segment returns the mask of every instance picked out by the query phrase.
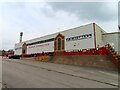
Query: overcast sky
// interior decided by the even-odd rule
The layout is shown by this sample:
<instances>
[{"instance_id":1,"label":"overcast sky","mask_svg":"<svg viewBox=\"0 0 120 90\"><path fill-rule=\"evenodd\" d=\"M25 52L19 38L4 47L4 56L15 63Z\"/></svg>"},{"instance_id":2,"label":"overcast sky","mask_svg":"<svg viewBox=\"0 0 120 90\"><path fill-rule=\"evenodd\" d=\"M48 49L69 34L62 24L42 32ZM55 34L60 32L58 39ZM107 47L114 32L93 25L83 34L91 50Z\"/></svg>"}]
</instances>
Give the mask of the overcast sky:
<instances>
[{"instance_id":1,"label":"overcast sky","mask_svg":"<svg viewBox=\"0 0 120 90\"><path fill-rule=\"evenodd\" d=\"M97 24L107 32L114 32L118 31L118 2L4 2L0 3L0 33L2 37L2 42L0 39L0 46L2 43L2 47L0 47L0 49L4 49L6 50L10 49L14 49L14 44L19 42L19 33L22 32L23 32L23 41L24 41L38 37L61 31L78 26L79 26L95 22Z\"/></svg>"}]
</instances>

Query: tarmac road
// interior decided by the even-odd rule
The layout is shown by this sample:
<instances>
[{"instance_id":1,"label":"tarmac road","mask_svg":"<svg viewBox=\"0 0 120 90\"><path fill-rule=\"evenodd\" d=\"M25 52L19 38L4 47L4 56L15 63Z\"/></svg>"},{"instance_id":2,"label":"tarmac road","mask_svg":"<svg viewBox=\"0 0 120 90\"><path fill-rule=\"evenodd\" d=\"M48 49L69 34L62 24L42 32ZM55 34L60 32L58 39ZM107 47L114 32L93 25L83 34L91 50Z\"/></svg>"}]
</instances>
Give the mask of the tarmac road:
<instances>
[{"instance_id":1,"label":"tarmac road","mask_svg":"<svg viewBox=\"0 0 120 90\"><path fill-rule=\"evenodd\" d=\"M67 65L58 64L41 62L26 60L17 60L7 59L3 59L2 62L2 78L3 88L118 88L118 74L115 72L108 72L100 70L94 69L94 70L86 68L73 66Z\"/></svg>"}]
</instances>

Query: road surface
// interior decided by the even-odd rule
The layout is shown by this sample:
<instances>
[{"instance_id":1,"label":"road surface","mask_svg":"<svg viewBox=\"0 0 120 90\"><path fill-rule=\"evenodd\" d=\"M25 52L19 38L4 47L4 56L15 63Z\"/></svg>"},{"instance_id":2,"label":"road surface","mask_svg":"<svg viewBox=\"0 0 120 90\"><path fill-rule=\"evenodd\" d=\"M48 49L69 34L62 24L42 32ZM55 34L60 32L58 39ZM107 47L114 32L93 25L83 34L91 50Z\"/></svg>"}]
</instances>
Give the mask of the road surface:
<instances>
[{"instance_id":1,"label":"road surface","mask_svg":"<svg viewBox=\"0 0 120 90\"><path fill-rule=\"evenodd\" d=\"M92 69L75 66L58 64L42 62L40 62L32 60L27 60L7 59L3 59L2 62L2 78L3 88L118 88L118 73L114 72L110 72L102 70Z\"/></svg>"}]
</instances>

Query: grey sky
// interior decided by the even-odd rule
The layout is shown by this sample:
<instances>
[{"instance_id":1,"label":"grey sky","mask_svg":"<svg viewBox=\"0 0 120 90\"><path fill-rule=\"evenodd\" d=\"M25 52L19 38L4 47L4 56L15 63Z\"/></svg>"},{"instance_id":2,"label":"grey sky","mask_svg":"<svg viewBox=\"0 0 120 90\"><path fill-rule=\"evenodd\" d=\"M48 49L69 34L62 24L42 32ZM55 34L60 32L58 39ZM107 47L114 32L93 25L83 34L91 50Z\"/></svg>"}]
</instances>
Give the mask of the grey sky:
<instances>
[{"instance_id":1,"label":"grey sky","mask_svg":"<svg viewBox=\"0 0 120 90\"><path fill-rule=\"evenodd\" d=\"M91 20L105 21L106 22L110 20L111 21L115 19L117 19L117 8L116 10L111 7L111 5L117 5L116 3L100 2L88 2L90 3L82 2L49 2L49 6L50 4L54 10L55 11L63 10L72 14L72 13L76 14L76 15L84 20L84 19Z\"/></svg>"}]
</instances>

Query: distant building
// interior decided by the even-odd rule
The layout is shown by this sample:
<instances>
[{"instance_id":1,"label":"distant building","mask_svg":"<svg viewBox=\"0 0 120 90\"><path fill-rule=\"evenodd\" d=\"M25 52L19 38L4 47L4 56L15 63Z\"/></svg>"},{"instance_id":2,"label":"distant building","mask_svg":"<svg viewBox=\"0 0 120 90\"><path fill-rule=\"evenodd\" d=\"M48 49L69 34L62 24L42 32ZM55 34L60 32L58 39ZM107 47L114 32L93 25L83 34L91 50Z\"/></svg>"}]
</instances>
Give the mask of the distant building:
<instances>
[{"instance_id":1,"label":"distant building","mask_svg":"<svg viewBox=\"0 0 120 90\"><path fill-rule=\"evenodd\" d=\"M14 51L12 50L4 51L6 50L0 50L0 56L3 56L14 55Z\"/></svg>"},{"instance_id":2,"label":"distant building","mask_svg":"<svg viewBox=\"0 0 120 90\"><path fill-rule=\"evenodd\" d=\"M4 56L6 52L5 50L0 50L0 56Z\"/></svg>"},{"instance_id":3,"label":"distant building","mask_svg":"<svg viewBox=\"0 0 120 90\"><path fill-rule=\"evenodd\" d=\"M118 54L120 54L120 32L113 32L111 33L104 33L103 36L104 40L103 38L104 44L110 43L115 51L117 51Z\"/></svg>"},{"instance_id":4,"label":"distant building","mask_svg":"<svg viewBox=\"0 0 120 90\"><path fill-rule=\"evenodd\" d=\"M95 23L91 23L91 24L84 25L79 27L72 28L67 30L52 34L41 37L26 41L20 43L16 43L15 46L15 55L28 54L36 53L47 52L65 51L69 51L85 49L89 49L94 48L101 47L108 43L114 43L115 50L118 52L119 52L118 47L118 45L115 45L119 42L117 40L114 42L115 41L111 39L117 39L120 37L117 38L117 37L120 33L116 33L115 36L111 37L111 34L107 33L100 27L96 24Z\"/></svg>"}]
</instances>

